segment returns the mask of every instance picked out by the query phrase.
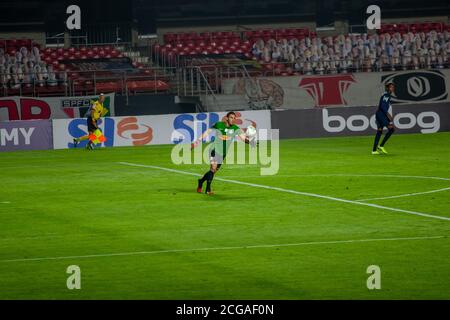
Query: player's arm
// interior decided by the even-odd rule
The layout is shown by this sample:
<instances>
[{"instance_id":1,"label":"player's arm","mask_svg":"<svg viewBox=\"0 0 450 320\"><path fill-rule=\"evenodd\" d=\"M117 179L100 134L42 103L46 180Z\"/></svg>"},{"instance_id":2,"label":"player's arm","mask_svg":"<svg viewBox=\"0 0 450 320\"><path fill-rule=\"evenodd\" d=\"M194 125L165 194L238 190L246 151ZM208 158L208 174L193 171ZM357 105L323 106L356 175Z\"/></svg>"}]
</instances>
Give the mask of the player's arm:
<instances>
[{"instance_id":1,"label":"player's arm","mask_svg":"<svg viewBox=\"0 0 450 320\"><path fill-rule=\"evenodd\" d=\"M212 128L208 128L203 134L201 134L199 138L191 144L191 149L192 149L198 146L198 144L201 144L199 143L210 134L212 130Z\"/></svg>"},{"instance_id":2,"label":"player's arm","mask_svg":"<svg viewBox=\"0 0 450 320\"><path fill-rule=\"evenodd\" d=\"M388 113L390 112L388 111L392 109L390 102L390 100L387 104L386 115L391 123L393 122L393 118L392 114Z\"/></svg>"},{"instance_id":3,"label":"player's arm","mask_svg":"<svg viewBox=\"0 0 450 320\"><path fill-rule=\"evenodd\" d=\"M99 113L97 108L97 104L94 102L92 106L91 116L94 127L98 129L97 120L98 122L99 117Z\"/></svg>"},{"instance_id":4,"label":"player's arm","mask_svg":"<svg viewBox=\"0 0 450 320\"><path fill-rule=\"evenodd\" d=\"M93 126L97 129L98 129L97 120L98 120L94 115L94 113L91 117L91 119Z\"/></svg>"},{"instance_id":5,"label":"player's arm","mask_svg":"<svg viewBox=\"0 0 450 320\"><path fill-rule=\"evenodd\" d=\"M387 115L390 123L389 124L388 128L395 128L393 121L393 116L388 112L387 111Z\"/></svg>"},{"instance_id":6,"label":"player's arm","mask_svg":"<svg viewBox=\"0 0 450 320\"><path fill-rule=\"evenodd\" d=\"M388 111L386 114L390 122L393 122L393 117Z\"/></svg>"},{"instance_id":7,"label":"player's arm","mask_svg":"<svg viewBox=\"0 0 450 320\"><path fill-rule=\"evenodd\" d=\"M380 100L379 106L379 110L391 121L392 121L392 116L388 113L390 105L388 101L390 100L386 99L385 95L383 95Z\"/></svg>"},{"instance_id":8,"label":"player's arm","mask_svg":"<svg viewBox=\"0 0 450 320\"><path fill-rule=\"evenodd\" d=\"M107 108L103 107L100 117L104 117L108 112L109 110Z\"/></svg>"},{"instance_id":9,"label":"player's arm","mask_svg":"<svg viewBox=\"0 0 450 320\"><path fill-rule=\"evenodd\" d=\"M247 144L251 143L250 142L250 141L247 135L241 130L241 131L238 135L241 140Z\"/></svg>"}]
</instances>

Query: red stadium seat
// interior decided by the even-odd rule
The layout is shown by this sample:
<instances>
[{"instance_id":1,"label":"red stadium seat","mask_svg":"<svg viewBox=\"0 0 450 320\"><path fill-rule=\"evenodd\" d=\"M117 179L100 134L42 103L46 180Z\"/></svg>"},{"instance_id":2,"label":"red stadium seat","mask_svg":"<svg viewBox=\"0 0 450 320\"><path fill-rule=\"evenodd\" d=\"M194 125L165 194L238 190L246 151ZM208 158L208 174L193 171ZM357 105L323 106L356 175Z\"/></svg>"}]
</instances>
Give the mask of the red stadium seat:
<instances>
[{"instance_id":1,"label":"red stadium seat","mask_svg":"<svg viewBox=\"0 0 450 320\"><path fill-rule=\"evenodd\" d=\"M96 90L102 92L120 92L122 91L122 87L120 82L116 81L100 82L97 81L96 84Z\"/></svg>"},{"instance_id":2,"label":"red stadium seat","mask_svg":"<svg viewBox=\"0 0 450 320\"><path fill-rule=\"evenodd\" d=\"M430 23L430 30L435 30L439 32L442 32L443 28L443 23L439 22L432 22L434 23Z\"/></svg>"},{"instance_id":3,"label":"red stadium seat","mask_svg":"<svg viewBox=\"0 0 450 320\"><path fill-rule=\"evenodd\" d=\"M6 43L5 46L8 47L15 48L17 45L17 40L15 39L8 39L7 41L6 39Z\"/></svg>"}]
</instances>

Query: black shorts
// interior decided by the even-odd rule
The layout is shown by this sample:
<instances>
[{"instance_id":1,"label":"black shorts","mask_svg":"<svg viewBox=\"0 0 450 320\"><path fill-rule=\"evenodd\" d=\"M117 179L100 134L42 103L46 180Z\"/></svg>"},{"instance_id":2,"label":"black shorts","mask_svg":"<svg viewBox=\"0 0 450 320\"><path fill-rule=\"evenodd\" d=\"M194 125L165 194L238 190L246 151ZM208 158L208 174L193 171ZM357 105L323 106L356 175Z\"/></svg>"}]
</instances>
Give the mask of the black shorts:
<instances>
[{"instance_id":1,"label":"black shorts","mask_svg":"<svg viewBox=\"0 0 450 320\"><path fill-rule=\"evenodd\" d=\"M381 128L388 127L389 123L390 125L390 121L389 119L385 114L381 112L377 112L376 115L376 123L378 128Z\"/></svg>"},{"instance_id":2,"label":"black shorts","mask_svg":"<svg viewBox=\"0 0 450 320\"><path fill-rule=\"evenodd\" d=\"M98 128L93 124L93 120L92 117L88 117L87 120L87 124L88 130L89 132L93 132Z\"/></svg>"},{"instance_id":3,"label":"black shorts","mask_svg":"<svg viewBox=\"0 0 450 320\"><path fill-rule=\"evenodd\" d=\"M212 149L210 153L210 161L213 162L213 161L217 163L217 168L221 168L220 167L225 159L225 156L224 156L220 154L215 152L215 149Z\"/></svg>"}]
</instances>

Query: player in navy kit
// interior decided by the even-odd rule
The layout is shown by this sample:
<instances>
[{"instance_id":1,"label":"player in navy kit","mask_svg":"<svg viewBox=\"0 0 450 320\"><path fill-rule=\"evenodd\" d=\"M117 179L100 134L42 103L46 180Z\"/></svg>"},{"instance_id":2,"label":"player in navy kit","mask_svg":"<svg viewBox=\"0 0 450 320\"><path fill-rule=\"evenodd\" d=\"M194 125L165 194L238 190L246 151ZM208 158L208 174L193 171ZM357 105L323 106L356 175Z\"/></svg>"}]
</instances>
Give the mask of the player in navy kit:
<instances>
[{"instance_id":1,"label":"player in navy kit","mask_svg":"<svg viewBox=\"0 0 450 320\"><path fill-rule=\"evenodd\" d=\"M395 130L393 123L393 117L389 113L391 97L395 90L395 85L392 83L388 83L386 86L386 91L380 99L376 115L377 130L373 147L372 154L376 155L388 153L384 147L386 143ZM379 141L382 135L383 127L387 127L388 131L385 135L380 145L379 146Z\"/></svg>"}]
</instances>

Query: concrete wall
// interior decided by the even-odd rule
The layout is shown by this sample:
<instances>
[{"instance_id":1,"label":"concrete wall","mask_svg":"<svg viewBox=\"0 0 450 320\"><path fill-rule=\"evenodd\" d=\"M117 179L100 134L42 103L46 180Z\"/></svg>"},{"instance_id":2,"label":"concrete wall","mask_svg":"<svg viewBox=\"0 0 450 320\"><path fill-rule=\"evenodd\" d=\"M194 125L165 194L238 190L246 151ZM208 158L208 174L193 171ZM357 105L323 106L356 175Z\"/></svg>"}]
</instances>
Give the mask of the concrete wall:
<instances>
[{"instance_id":1,"label":"concrete wall","mask_svg":"<svg viewBox=\"0 0 450 320\"><path fill-rule=\"evenodd\" d=\"M128 104L125 96L116 95L115 100L115 115L118 116L141 115L154 115L165 114L186 113L195 112L195 104L185 104L187 103L179 104L175 103L175 96L163 94L161 95L143 95L129 96L128 100Z\"/></svg>"}]
</instances>

